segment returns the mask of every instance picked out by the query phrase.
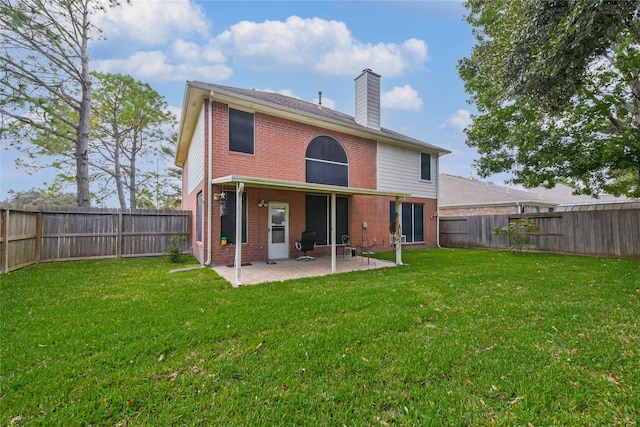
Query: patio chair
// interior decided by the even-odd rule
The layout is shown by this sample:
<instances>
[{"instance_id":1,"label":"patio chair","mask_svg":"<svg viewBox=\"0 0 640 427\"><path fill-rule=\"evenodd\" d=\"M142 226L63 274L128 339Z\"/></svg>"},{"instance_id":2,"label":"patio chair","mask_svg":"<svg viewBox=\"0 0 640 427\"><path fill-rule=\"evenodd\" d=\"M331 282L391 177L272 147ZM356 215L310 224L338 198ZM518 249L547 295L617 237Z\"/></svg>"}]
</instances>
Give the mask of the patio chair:
<instances>
[{"instance_id":1,"label":"patio chair","mask_svg":"<svg viewBox=\"0 0 640 427\"><path fill-rule=\"evenodd\" d=\"M370 257L376 253L371 250L378 246L384 246L384 239L378 244L377 239L373 239L373 243L370 243L368 238L362 238L361 255L361 266L364 262L364 256L367 260L367 264L369 264L371 259L373 259L375 267L376 263L376 258L374 257L372 258Z\"/></svg>"},{"instance_id":2,"label":"patio chair","mask_svg":"<svg viewBox=\"0 0 640 427\"><path fill-rule=\"evenodd\" d=\"M356 250L356 248L351 245L350 241L350 237L347 235L342 235L341 240L342 240L343 250L343 257L344 259L346 253L349 253L350 257L353 256L353 255Z\"/></svg>"},{"instance_id":3,"label":"patio chair","mask_svg":"<svg viewBox=\"0 0 640 427\"><path fill-rule=\"evenodd\" d=\"M303 251L304 255L297 258L297 261L306 261L315 260L315 258L307 255L307 252L315 249L316 243L316 231L304 231L301 236L301 239L295 241L295 246L298 251Z\"/></svg>"},{"instance_id":4,"label":"patio chair","mask_svg":"<svg viewBox=\"0 0 640 427\"><path fill-rule=\"evenodd\" d=\"M360 252L361 258L361 266L364 262L365 256L368 264L370 263L370 255L372 255L376 253L371 250L375 244L374 245L370 244L369 239L367 238L363 238ZM375 266L376 264L375 257L374 259L373 257L374 263Z\"/></svg>"}]
</instances>

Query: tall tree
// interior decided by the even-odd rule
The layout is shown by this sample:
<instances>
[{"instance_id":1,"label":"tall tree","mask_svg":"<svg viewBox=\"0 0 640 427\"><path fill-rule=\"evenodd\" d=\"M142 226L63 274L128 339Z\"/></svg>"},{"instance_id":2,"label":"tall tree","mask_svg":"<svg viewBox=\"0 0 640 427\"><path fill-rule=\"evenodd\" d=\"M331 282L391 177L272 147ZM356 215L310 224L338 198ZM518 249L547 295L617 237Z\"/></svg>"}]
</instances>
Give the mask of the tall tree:
<instances>
[{"instance_id":1,"label":"tall tree","mask_svg":"<svg viewBox=\"0 0 640 427\"><path fill-rule=\"evenodd\" d=\"M149 85L126 75L93 72L92 113L90 127L90 141L88 147L88 161L90 168L91 194L94 204L103 205L115 196L121 208L135 208L140 205L137 201L137 196L147 189L147 194L175 195L174 186L179 180L168 165L174 157L176 117L168 110L168 105L162 96ZM31 143L17 147L26 154L16 161L27 170L38 170L44 167L57 169L60 181L66 183L75 181L71 175L75 161L73 146L69 139L61 136L66 130L66 122L74 120L75 111L60 103L52 103L51 107L61 119L51 121L51 126L57 130L57 134L36 130L30 133ZM172 203L162 198L163 205Z\"/></svg>"},{"instance_id":2,"label":"tall tree","mask_svg":"<svg viewBox=\"0 0 640 427\"><path fill-rule=\"evenodd\" d=\"M148 84L138 81L128 75L100 73L94 73L96 84L93 106L94 118L92 122L91 163L106 178L114 182L121 207L126 209L125 190L128 190L129 207L134 209L138 206L137 197L145 188L149 194L158 193L152 188L159 182L157 166L159 162L173 157L173 146L176 140L175 133L176 120L173 114L168 111L168 106L164 98Z\"/></svg>"},{"instance_id":3,"label":"tall tree","mask_svg":"<svg viewBox=\"0 0 640 427\"><path fill-rule=\"evenodd\" d=\"M470 0L465 4L469 12L467 20L473 27L477 42L470 56L460 61L459 72L479 112L467 132L469 146L477 148L481 157L476 164L482 177L501 172L513 172L513 182L531 186L551 186L564 179L576 188L577 192L595 195L605 193L640 198L640 0L595 1L588 0Z\"/></svg>"},{"instance_id":4,"label":"tall tree","mask_svg":"<svg viewBox=\"0 0 640 427\"><path fill-rule=\"evenodd\" d=\"M92 15L118 3L114 0L0 0L0 113L12 119L3 124L2 133L23 136L33 130L67 141L74 149L78 207L90 206L88 149L89 139L90 107L92 94L88 52L90 40L100 32L91 23ZM74 114L67 114L70 109Z\"/></svg>"}]
</instances>

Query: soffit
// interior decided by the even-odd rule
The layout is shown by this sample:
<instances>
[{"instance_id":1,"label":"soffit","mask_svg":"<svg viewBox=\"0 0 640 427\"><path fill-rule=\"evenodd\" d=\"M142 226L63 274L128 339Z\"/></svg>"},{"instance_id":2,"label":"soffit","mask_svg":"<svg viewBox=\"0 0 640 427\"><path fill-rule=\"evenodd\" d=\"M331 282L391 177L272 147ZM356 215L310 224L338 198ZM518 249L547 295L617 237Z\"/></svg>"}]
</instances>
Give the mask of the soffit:
<instances>
[{"instance_id":1,"label":"soffit","mask_svg":"<svg viewBox=\"0 0 640 427\"><path fill-rule=\"evenodd\" d=\"M210 180L211 184L220 185L229 185L239 183L243 183L246 187L278 189L284 190L310 192L344 195L364 195L405 198L410 197L411 193L392 192L358 188L337 186L320 184L268 179L253 177L230 175Z\"/></svg>"}]
</instances>

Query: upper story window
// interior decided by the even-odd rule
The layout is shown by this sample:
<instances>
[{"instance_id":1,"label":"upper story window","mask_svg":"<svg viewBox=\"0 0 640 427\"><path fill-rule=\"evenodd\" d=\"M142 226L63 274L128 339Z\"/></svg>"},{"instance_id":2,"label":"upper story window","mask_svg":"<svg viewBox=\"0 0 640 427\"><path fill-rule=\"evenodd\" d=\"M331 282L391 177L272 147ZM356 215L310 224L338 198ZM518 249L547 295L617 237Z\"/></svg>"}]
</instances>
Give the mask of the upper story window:
<instances>
[{"instance_id":1,"label":"upper story window","mask_svg":"<svg viewBox=\"0 0 640 427\"><path fill-rule=\"evenodd\" d=\"M318 136L309 143L306 153L306 182L331 185L343 186L347 187L349 184L349 170L347 154L341 144L333 138L328 136Z\"/></svg>"},{"instance_id":2,"label":"upper story window","mask_svg":"<svg viewBox=\"0 0 640 427\"><path fill-rule=\"evenodd\" d=\"M247 112L229 108L229 150L231 151L252 154L254 154L254 130L255 126L254 121L254 114Z\"/></svg>"},{"instance_id":3,"label":"upper story window","mask_svg":"<svg viewBox=\"0 0 640 427\"><path fill-rule=\"evenodd\" d=\"M431 155L424 153L420 153L420 180L426 180L431 181Z\"/></svg>"}]
</instances>

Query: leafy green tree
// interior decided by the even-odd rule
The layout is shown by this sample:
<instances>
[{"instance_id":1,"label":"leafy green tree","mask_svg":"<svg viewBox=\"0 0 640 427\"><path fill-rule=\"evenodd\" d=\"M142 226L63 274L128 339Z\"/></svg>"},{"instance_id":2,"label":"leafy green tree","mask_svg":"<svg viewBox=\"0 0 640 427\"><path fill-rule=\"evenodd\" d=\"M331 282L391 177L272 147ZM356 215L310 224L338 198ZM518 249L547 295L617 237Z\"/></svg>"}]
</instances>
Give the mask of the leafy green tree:
<instances>
[{"instance_id":1,"label":"leafy green tree","mask_svg":"<svg viewBox=\"0 0 640 427\"><path fill-rule=\"evenodd\" d=\"M640 198L640 0L599 1L583 0L470 0L465 4L469 13L467 19L473 27L477 41L470 56L459 61L459 72L478 111L471 126L467 131L468 145L477 149L480 155L476 165L482 178L500 172L513 172L513 182L530 187L543 185L549 187L564 179L579 193L598 195L604 193Z\"/></svg>"},{"instance_id":2,"label":"leafy green tree","mask_svg":"<svg viewBox=\"0 0 640 427\"><path fill-rule=\"evenodd\" d=\"M173 158L175 140L175 129L177 122L173 114L168 111L168 106L164 98L148 84L138 81L129 75L102 73L93 73L96 83L93 106L92 134L90 162L97 171L96 181L114 182L121 208L127 208L125 192L128 192L129 207L134 208L140 206L136 198L141 194L157 194L160 190L158 186L162 183L163 187L171 184L164 179L160 180L158 166L160 161L164 162ZM102 188L111 188L103 183ZM142 206L149 205L147 200Z\"/></svg>"},{"instance_id":3,"label":"leafy green tree","mask_svg":"<svg viewBox=\"0 0 640 427\"><path fill-rule=\"evenodd\" d=\"M89 63L89 42L100 32L91 22L93 15L118 3L114 0L0 0L0 113L7 118L0 131L3 137L12 138L13 144L25 144L32 132L51 135L59 143L63 143L65 150L71 150L75 160L75 177L77 185L77 205L83 207L90 206L88 149L89 141L90 108L92 93Z\"/></svg>"},{"instance_id":4,"label":"leafy green tree","mask_svg":"<svg viewBox=\"0 0 640 427\"><path fill-rule=\"evenodd\" d=\"M180 175L171 172L172 167L167 165L174 158L176 118L168 111L168 106L164 98L150 86L127 75L93 72L92 113L90 127L90 141L87 150L93 203L103 205L115 196L123 209L130 207L134 209L140 206L136 198L146 190L151 194L162 195L165 199L176 196L175 188L179 185ZM27 154L16 162L28 170L36 170L47 166L58 170L58 177L65 182L73 181L72 171L75 160L73 145L68 138L58 136L65 131L64 120L51 122L58 130L58 134L39 131L32 132L31 144L19 147ZM72 121L75 112L64 104L54 103L58 117L69 117L68 121ZM168 168L170 173L163 173Z\"/></svg>"},{"instance_id":5,"label":"leafy green tree","mask_svg":"<svg viewBox=\"0 0 640 427\"><path fill-rule=\"evenodd\" d=\"M59 186L54 185L45 189L34 188L24 191L18 191L8 190L10 197L4 202L13 203L21 205L44 206L65 206L69 207L76 206L76 197L73 193L63 192Z\"/></svg>"},{"instance_id":6,"label":"leafy green tree","mask_svg":"<svg viewBox=\"0 0 640 427\"><path fill-rule=\"evenodd\" d=\"M495 227L493 230L494 235L507 237L508 243L508 248L513 252L519 255L522 255L524 249L532 249L535 247L531 242L527 234L539 230L532 220L528 218L521 218L516 220L510 221L508 225Z\"/></svg>"}]
</instances>

